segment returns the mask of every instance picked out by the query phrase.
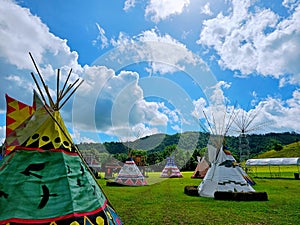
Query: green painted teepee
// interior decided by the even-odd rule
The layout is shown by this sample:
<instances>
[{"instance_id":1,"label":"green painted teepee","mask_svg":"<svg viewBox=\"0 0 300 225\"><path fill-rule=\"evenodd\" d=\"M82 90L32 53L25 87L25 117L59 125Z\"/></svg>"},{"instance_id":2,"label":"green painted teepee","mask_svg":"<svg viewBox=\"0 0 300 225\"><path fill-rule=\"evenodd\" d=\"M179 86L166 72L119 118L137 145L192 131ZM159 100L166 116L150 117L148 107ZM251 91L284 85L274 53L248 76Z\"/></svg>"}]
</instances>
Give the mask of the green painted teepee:
<instances>
[{"instance_id":1,"label":"green painted teepee","mask_svg":"<svg viewBox=\"0 0 300 225\"><path fill-rule=\"evenodd\" d=\"M58 92L57 101L53 101L42 78L38 72L44 88L43 93L33 73L31 73L38 87L42 101L35 92L32 106L20 102L6 95L7 105L6 136L4 156L0 163L0 224L14 224L83 225L89 224L100 225L113 225L122 223L115 211L73 142L69 133L60 115L59 110L62 106L61 102L75 85L71 85L65 89L66 85ZM49 99L48 104L45 100L45 92Z\"/></svg>"}]
</instances>

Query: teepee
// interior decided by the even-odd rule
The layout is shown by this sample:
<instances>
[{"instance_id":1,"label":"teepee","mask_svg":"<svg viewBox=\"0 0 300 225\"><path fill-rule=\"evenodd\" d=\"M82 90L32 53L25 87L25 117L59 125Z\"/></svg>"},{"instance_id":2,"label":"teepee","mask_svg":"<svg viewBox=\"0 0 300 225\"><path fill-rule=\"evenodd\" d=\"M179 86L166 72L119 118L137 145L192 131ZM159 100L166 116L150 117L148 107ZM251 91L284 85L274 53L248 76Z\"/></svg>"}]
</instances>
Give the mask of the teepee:
<instances>
[{"instance_id":1,"label":"teepee","mask_svg":"<svg viewBox=\"0 0 300 225\"><path fill-rule=\"evenodd\" d=\"M137 166L131 156L125 162L120 171L115 179L115 182L121 184L131 186L140 186L147 185L147 181Z\"/></svg>"},{"instance_id":2,"label":"teepee","mask_svg":"<svg viewBox=\"0 0 300 225\"><path fill-rule=\"evenodd\" d=\"M108 199L87 165L74 143L61 117L59 110L79 86L78 81L66 87L71 71L63 88L59 92L59 69L57 77L57 98L56 103L51 97L49 91L32 58L43 86L43 92L34 74L32 76L36 84L42 101L35 91L33 105L28 105L6 95L7 107L6 128L5 155L0 164L0 224L58 224L123 224L114 210ZM46 101L45 92L49 101Z\"/></svg>"},{"instance_id":3,"label":"teepee","mask_svg":"<svg viewBox=\"0 0 300 225\"><path fill-rule=\"evenodd\" d=\"M167 157L167 161L165 166L162 171L160 175L161 178L179 178L183 177L183 176L180 171L176 165L174 160L174 156L169 156L171 157Z\"/></svg>"},{"instance_id":4,"label":"teepee","mask_svg":"<svg viewBox=\"0 0 300 225\"><path fill-rule=\"evenodd\" d=\"M227 109L223 112L218 109L216 117L212 114L212 122L209 121L207 116L205 115L208 124L211 132L210 138L207 147L207 152L208 160L210 163L210 167L207 172L204 178L198 187L198 192L200 196L206 197L210 197L214 198L215 192L256 192L253 188L247 181L244 176L245 172L241 170L243 169L236 163L236 161L229 157L224 148L225 137L234 119L234 114L228 115Z\"/></svg>"},{"instance_id":5,"label":"teepee","mask_svg":"<svg viewBox=\"0 0 300 225\"><path fill-rule=\"evenodd\" d=\"M133 159L131 155L134 145L130 147L127 139L126 144L126 145L128 149L128 157L123 165L120 170L116 178L115 177L115 182L122 185L133 186L143 186L148 184L146 179L143 175ZM139 131L135 136L136 136L137 140L138 140L140 133Z\"/></svg>"},{"instance_id":6,"label":"teepee","mask_svg":"<svg viewBox=\"0 0 300 225\"><path fill-rule=\"evenodd\" d=\"M209 168L209 162L204 158L206 157L203 157L197 156L197 165L193 174L191 177L192 178L204 178L204 177L206 174Z\"/></svg>"}]
</instances>

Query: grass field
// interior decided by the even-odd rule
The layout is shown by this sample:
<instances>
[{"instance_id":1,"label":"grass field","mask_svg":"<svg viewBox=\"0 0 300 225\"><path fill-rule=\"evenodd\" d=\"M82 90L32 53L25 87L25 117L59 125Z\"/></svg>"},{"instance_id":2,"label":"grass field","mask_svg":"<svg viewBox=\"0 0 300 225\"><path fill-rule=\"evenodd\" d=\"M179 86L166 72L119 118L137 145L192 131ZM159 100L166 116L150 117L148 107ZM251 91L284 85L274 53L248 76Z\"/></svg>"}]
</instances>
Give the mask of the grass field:
<instances>
[{"instance_id":1,"label":"grass field","mask_svg":"<svg viewBox=\"0 0 300 225\"><path fill-rule=\"evenodd\" d=\"M253 177L260 177L273 178L295 178L294 173L299 173L300 171L300 167L298 166L294 166L290 165L292 166L257 166L247 167L247 174Z\"/></svg>"},{"instance_id":2,"label":"grass field","mask_svg":"<svg viewBox=\"0 0 300 225\"><path fill-rule=\"evenodd\" d=\"M121 218L124 224L129 225L148 225L153 224L158 225L162 224L171 225L187 225L191 224L196 225L207 224L205 225L230 224L268 224L273 225L300 224L300 180L286 179L256 179L257 184L254 187L256 191L263 192L267 192L269 201L255 201L247 202L225 201L216 200L202 197L195 197L184 194L184 186L198 186L201 179L191 179L192 172L183 172L183 178L177 178L167 179L159 178L159 173L150 173L147 180L151 185L140 187L122 187L106 186L106 180L98 179L107 196Z\"/></svg>"}]
</instances>

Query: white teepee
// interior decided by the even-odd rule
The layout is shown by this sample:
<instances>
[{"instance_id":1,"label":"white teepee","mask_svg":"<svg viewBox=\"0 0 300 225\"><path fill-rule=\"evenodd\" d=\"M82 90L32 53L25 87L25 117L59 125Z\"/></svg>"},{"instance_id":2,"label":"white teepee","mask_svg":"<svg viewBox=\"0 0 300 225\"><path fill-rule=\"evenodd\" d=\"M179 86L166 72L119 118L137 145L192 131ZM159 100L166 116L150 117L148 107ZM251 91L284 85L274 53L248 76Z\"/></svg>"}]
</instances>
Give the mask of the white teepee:
<instances>
[{"instance_id":1,"label":"white teepee","mask_svg":"<svg viewBox=\"0 0 300 225\"><path fill-rule=\"evenodd\" d=\"M242 169L236 162L232 156L227 154L224 150L224 139L234 119L234 114L229 114L226 108L223 112L221 110L215 111L218 114L212 115L212 119L210 122L205 114L205 117L209 126L211 133L209 142L207 146L207 158L210 163L210 167L207 172L204 178L198 187L198 192L200 196L213 198L216 191L227 192L253 192L255 191L252 187L243 176L246 174Z\"/></svg>"},{"instance_id":2,"label":"white teepee","mask_svg":"<svg viewBox=\"0 0 300 225\"><path fill-rule=\"evenodd\" d=\"M215 191L236 192L253 192L255 191L251 185L247 181L244 176L245 174L240 166L236 162L232 160L232 158L227 156L222 147L219 152L215 161L211 165L203 180L198 187L198 192L200 196L207 197L212 197L213 199Z\"/></svg>"}]
</instances>

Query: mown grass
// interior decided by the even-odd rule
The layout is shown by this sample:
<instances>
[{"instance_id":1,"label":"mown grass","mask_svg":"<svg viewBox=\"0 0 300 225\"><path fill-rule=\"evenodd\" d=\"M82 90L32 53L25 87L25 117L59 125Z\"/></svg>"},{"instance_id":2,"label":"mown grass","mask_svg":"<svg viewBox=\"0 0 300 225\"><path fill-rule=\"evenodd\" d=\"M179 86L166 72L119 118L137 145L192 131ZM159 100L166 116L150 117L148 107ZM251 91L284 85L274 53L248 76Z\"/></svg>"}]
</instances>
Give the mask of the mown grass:
<instances>
[{"instance_id":1,"label":"mown grass","mask_svg":"<svg viewBox=\"0 0 300 225\"><path fill-rule=\"evenodd\" d=\"M182 224L186 225L193 224L197 225L206 224L210 225L223 224L270 224L274 225L299 224L300 220L300 180L268 179L256 179L257 184L254 187L256 191L267 192L269 200L267 201L238 202L234 201L218 201L210 198L187 196L184 192L184 186L198 186L201 180L199 179L191 179L192 172L183 172L183 178L179 178L165 179L159 178L159 173L150 173L148 180L150 185L141 187L120 187L106 186L106 180L98 179L101 186L124 223L128 225L143 225L158 224L175 225Z\"/></svg>"},{"instance_id":2,"label":"mown grass","mask_svg":"<svg viewBox=\"0 0 300 225\"><path fill-rule=\"evenodd\" d=\"M300 167L295 165L294 166L290 165L291 166L255 166L247 167L247 174L253 177L258 177L277 178L294 178L294 173L299 173L300 171Z\"/></svg>"}]
</instances>

